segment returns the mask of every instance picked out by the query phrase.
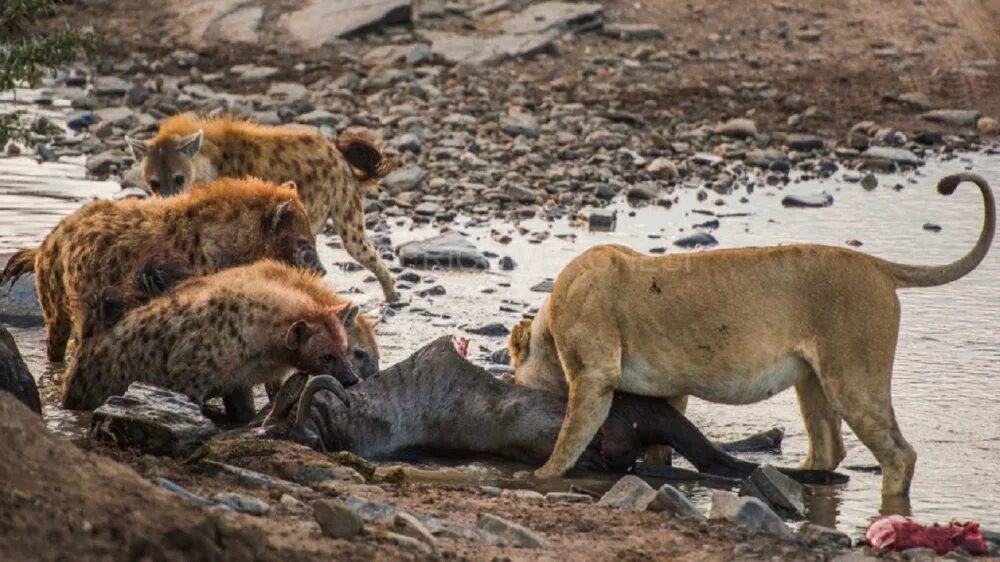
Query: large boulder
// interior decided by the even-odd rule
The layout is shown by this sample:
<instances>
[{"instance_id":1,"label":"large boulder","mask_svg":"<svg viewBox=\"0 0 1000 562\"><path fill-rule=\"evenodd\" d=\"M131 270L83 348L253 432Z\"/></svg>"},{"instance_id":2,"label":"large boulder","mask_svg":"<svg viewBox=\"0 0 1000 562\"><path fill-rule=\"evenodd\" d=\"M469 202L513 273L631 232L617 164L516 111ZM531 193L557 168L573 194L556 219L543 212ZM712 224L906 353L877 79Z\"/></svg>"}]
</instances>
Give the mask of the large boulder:
<instances>
[{"instance_id":1,"label":"large boulder","mask_svg":"<svg viewBox=\"0 0 1000 562\"><path fill-rule=\"evenodd\" d=\"M462 235L456 232L450 232L425 240L406 243L399 247L398 254L401 264L406 267L428 268L430 267L488 269L489 263L486 257L470 242Z\"/></svg>"},{"instance_id":2,"label":"large boulder","mask_svg":"<svg viewBox=\"0 0 1000 562\"><path fill-rule=\"evenodd\" d=\"M330 40L356 35L376 28L383 25L407 23L412 19L411 0L369 0L361 2L354 0L310 0L304 7L287 15L284 19L285 26L293 38L307 47L317 47Z\"/></svg>"},{"instance_id":3,"label":"large boulder","mask_svg":"<svg viewBox=\"0 0 1000 562\"><path fill-rule=\"evenodd\" d=\"M189 456L202 444L220 431L188 397L182 394L144 383L132 383L124 396L113 396L93 412L91 435L94 439L113 442L122 447L134 448L146 453L180 457Z\"/></svg>"},{"instance_id":4,"label":"large boulder","mask_svg":"<svg viewBox=\"0 0 1000 562\"><path fill-rule=\"evenodd\" d=\"M0 391L8 392L33 411L40 414L41 410L40 399L35 381L23 360L12 336L5 327L0 326Z\"/></svg>"}]
</instances>

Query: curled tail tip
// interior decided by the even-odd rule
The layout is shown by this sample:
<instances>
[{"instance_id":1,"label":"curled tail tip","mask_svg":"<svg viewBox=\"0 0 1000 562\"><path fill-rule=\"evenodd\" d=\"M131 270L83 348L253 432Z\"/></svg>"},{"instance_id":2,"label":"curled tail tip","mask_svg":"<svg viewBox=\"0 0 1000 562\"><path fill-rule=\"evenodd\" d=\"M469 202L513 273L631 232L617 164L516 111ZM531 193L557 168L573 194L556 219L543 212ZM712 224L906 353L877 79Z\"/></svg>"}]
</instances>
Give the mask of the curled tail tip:
<instances>
[{"instance_id":1,"label":"curled tail tip","mask_svg":"<svg viewBox=\"0 0 1000 562\"><path fill-rule=\"evenodd\" d=\"M990 189L988 182L980 175L972 173L963 172L949 175L943 177L939 180L937 188L939 193L946 196L954 193L960 183L967 181L975 183L981 187L986 189Z\"/></svg>"},{"instance_id":2,"label":"curled tail tip","mask_svg":"<svg viewBox=\"0 0 1000 562\"><path fill-rule=\"evenodd\" d=\"M394 164L383 151L381 143L362 133L354 132L348 132L340 135L334 143L347 162L356 170L358 179L362 181L374 181L384 176L393 169Z\"/></svg>"}]
</instances>

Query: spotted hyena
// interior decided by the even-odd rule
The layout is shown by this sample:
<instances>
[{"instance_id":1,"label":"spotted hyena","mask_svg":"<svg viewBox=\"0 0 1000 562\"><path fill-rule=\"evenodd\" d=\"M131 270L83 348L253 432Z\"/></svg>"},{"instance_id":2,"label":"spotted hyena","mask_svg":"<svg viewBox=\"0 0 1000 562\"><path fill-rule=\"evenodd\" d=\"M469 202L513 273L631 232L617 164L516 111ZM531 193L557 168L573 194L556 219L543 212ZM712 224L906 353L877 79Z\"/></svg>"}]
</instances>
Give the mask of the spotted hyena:
<instances>
[{"instance_id":1,"label":"spotted hyena","mask_svg":"<svg viewBox=\"0 0 1000 562\"><path fill-rule=\"evenodd\" d=\"M256 179L226 179L203 184L177 198L158 198L92 202L62 220L37 248L20 250L10 259L0 276L0 285L32 271L36 274L36 287L46 326L47 357L52 361L63 361L70 335L80 336L80 330L73 330L73 315L79 304L95 303L104 288L121 284L153 253L162 252L182 260L197 276L269 257L291 264L322 270L315 248L315 240L304 208L293 187L276 185Z\"/></svg>"},{"instance_id":2,"label":"spotted hyena","mask_svg":"<svg viewBox=\"0 0 1000 562\"><path fill-rule=\"evenodd\" d=\"M392 277L365 233L363 208L364 192L367 184L383 176L391 166L377 145L360 135L341 135L333 144L317 132L271 127L227 117L201 118L188 114L179 114L163 121L157 135L148 142L127 138L145 182L152 192L163 195L173 195L188 189L192 184L222 176L241 176L250 174L274 181L295 181L314 231L321 232L327 218L332 215L336 230L348 252L377 277L387 301L398 300Z\"/></svg>"},{"instance_id":3,"label":"spotted hyena","mask_svg":"<svg viewBox=\"0 0 1000 562\"><path fill-rule=\"evenodd\" d=\"M296 370L312 374L331 374L347 386L358 380L351 362L348 327L356 323L359 308L323 285L319 275L266 260L252 265L230 269L182 282L175 288L126 313L122 302L128 298L114 288L103 291L100 305L92 310L99 320L83 320L87 336L70 362L64 383L63 406L69 409L95 409L111 396L122 394L132 382L145 382L186 394L201 406L209 398L240 393L256 384L277 381Z\"/></svg>"}]
</instances>

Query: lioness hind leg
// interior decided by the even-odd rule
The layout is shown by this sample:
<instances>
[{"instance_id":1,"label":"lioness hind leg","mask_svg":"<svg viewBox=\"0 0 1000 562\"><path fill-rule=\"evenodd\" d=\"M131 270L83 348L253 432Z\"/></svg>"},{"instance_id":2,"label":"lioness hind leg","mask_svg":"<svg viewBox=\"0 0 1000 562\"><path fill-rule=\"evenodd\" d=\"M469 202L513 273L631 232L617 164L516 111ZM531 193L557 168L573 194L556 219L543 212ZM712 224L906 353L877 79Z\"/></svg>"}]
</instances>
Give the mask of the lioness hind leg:
<instances>
[{"instance_id":1,"label":"lioness hind leg","mask_svg":"<svg viewBox=\"0 0 1000 562\"><path fill-rule=\"evenodd\" d=\"M819 470L834 470L840 463L846 454L841 432L842 418L834 410L815 374L811 373L795 384L801 412L809 440L808 453L799 468Z\"/></svg>"},{"instance_id":2,"label":"lioness hind leg","mask_svg":"<svg viewBox=\"0 0 1000 562\"><path fill-rule=\"evenodd\" d=\"M644 457L645 462L651 465L672 466L672 456L673 448L665 445L655 445L647 448ZM687 395L673 397L666 399L668 404L681 414L685 414L688 401Z\"/></svg>"}]
</instances>

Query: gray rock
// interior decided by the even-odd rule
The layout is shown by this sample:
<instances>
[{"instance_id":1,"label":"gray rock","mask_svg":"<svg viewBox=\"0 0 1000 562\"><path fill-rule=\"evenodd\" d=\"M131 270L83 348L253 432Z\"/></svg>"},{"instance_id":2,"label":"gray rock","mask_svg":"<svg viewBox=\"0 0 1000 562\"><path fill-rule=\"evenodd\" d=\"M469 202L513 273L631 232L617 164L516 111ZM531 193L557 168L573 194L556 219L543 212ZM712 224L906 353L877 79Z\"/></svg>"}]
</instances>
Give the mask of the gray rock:
<instances>
[{"instance_id":1,"label":"gray rock","mask_svg":"<svg viewBox=\"0 0 1000 562\"><path fill-rule=\"evenodd\" d=\"M301 496L309 494L311 489L280 478L263 474L252 470L215 461L203 460L198 463L198 468L207 474L224 478L242 486L253 487Z\"/></svg>"},{"instance_id":2,"label":"gray rock","mask_svg":"<svg viewBox=\"0 0 1000 562\"><path fill-rule=\"evenodd\" d=\"M672 179L678 175L678 170L676 165L669 159L665 157L657 157L647 165L646 170L662 179L668 180Z\"/></svg>"},{"instance_id":3,"label":"gray rock","mask_svg":"<svg viewBox=\"0 0 1000 562\"><path fill-rule=\"evenodd\" d=\"M656 493L652 501L648 504L647 510L657 512L667 512L679 517L687 519L705 519L704 515L692 504L684 494L669 484L664 484Z\"/></svg>"},{"instance_id":4,"label":"gray rock","mask_svg":"<svg viewBox=\"0 0 1000 562\"><path fill-rule=\"evenodd\" d=\"M754 136L758 133L756 124L754 120L746 118L735 118L719 125L716 129L716 133L725 136L736 138L745 138Z\"/></svg>"},{"instance_id":5,"label":"gray rock","mask_svg":"<svg viewBox=\"0 0 1000 562\"><path fill-rule=\"evenodd\" d=\"M0 324L0 392L8 392L29 408L35 412L41 414L41 405L36 383L25 363L12 336L4 326Z\"/></svg>"},{"instance_id":6,"label":"gray rock","mask_svg":"<svg viewBox=\"0 0 1000 562\"><path fill-rule=\"evenodd\" d=\"M472 334L493 337L501 337L509 335L510 331L503 323L495 322L473 327L466 327L465 331Z\"/></svg>"},{"instance_id":7,"label":"gray rock","mask_svg":"<svg viewBox=\"0 0 1000 562\"><path fill-rule=\"evenodd\" d=\"M938 109L924 113L920 117L926 121L944 124L959 127L974 127L982 114L979 110Z\"/></svg>"},{"instance_id":8,"label":"gray rock","mask_svg":"<svg viewBox=\"0 0 1000 562\"><path fill-rule=\"evenodd\" d=\"M544 495L547 502L560 503L593 503L594 499L590 495L577 493L552 492Z\"/></svg>"},{"instance_id":9,"label":"gray rock","mask_svg":"<svg viewBox=\"0 0 1000 562\"><path fill-rule=\"evenodd\" d=\"M891 162L899 164L915 166L920 164L922 160L909 150L901 148L878 146L868 147L862 154L862 157L868 160L879 160Z\"/></svg>"},{"instance_id":10,"label":"gray rock","mask_svg":"<svg viewBox=\"0 0 1000 562\"><path fill-rule=\"evenodd\" d=\"M409 165L404 167L396 169L389 173L382 181L383 185L393 194L415 190L422 185L428 173L422 168L416 165Z\"/></svg>"},{"instance_id":11,"label":"gray rock","mask_svg":"<svg viewBox=\"0 0 1000 562\"><path fill-rule=\"evenodd\" d=\"M718 240L711 234L704 232L698 232L678 239L673 242L673 245L684 248L711 247L718 245Z\"/></svg>"},{"instance_id":12,"label":"gray rock","mask_svg":"<svg viewBox=\"0 0 1000 562\"><path fill-rule=\"evenodd\" d=\"M124 96L132 86L132 83L115 76L100 76L95 79L93 88L96 95L101 96Z\"/></svg>"},{"instance_id":13,"label":"gray rock","mask_svg":"<svg viewBox=\"0 0 1000 562\"><path fill-rule=\"evenodd\" d=\"M427 268L437 266L447 268L460 268L489 269L489 261L476 247L463 236L456 232L449 232L426 240L410 242L399 247L397 253L401 264L405 267Z\"/></svg>"},{"instance_id":14,"label":"gray rock","mask_svg":"<svg viewBox=\"0 0 1000 562\"><path fill-rule=\"evenodd\" d=\"M124 169L130 157L116 149L111 149L89 157L86 162L85 167L88 173L93 176L102 177Z\"/></svg>"},{"instance_id":15,"label":"gray rock","mask_svg":"<svg viewBox=\"0 0 1000 562\"><path fill-rule=\"evenodd\" d=\"M238 512L259 516L266 515L269 511L269 504L259 499L248 496L232 493L217 493L210 499L219 504L224 505Z\"/></svg>"},{"instance_id":16,"label":"gray rock","mask_svg":"<svg viewBox=\"0 0 1000 562\"><path fill-rule=\"evenodd\" d=\"M833 196L825 193L817 194L795 195L786 195L782 200L783 207L804 208L818 208L831 206L834 201Z\"/></svg>"},{"instance_id":17,"label":"gray rock","mask_svg":"<svg viewBox=\"0 0 1000 562\"><path fill-rule=\"evenodd\" d=\"M261 66L254 64L243 64L230 67L230 72L237 75L240 80L249 82L254 81L265 80L274 76L280 72L279 68L268 66Z\"/></svg>"},{"instance_id":18,"label":"gray rock","mask_svg":"<svg viewBox=\"0 0 1000 562\"><path fill-rule=\"evenodd\" d=\"M432 42L431 49L434 55L451 64L465 64L475 66L494 64L513 58L529 56L552 49L553 37L547 34L532 34L516 35L508 34L490 37L468 36L445 32L428 32L424 35Z\"/></svg>"},{"instance_id":19,"label":"gray rock","mask_svg":"<svg viewBox=\"0 0 1000 562\"><path fill-rule=\"evenodd\" d=\"M714 166L722 163L725 160L720 156L710 153L700 152L702 153L697 153L691 156L691 162L698 165L707 166Z\"/></svg>"},{"instance_id":20,"label":"gray rock","mask_svg":"<svg viewBox=\"0 0 1000 562\"><path fill-rule=\"evenodd\" d=\"M304 7L290 13L284 18L283 23L293 38L306 47L317 47L331 40L357 35L385 25L407 23L411 21L412 13L411 0L368 0L361 2L354 0L309 0Z\"/></svg>"},{"instance_id":21,"label":"gray rock","mask_svg":"<svg viewBox=\"0 0 1000 562\"><path fill-rule=\"evenodd\" d=\"M929 97L925 94L921 92L908 92L898 96L897 99L902 104L917 110L927 111L932 107L932 103Z\"/></svg>"},{"instance_id":22,"label":"gray rock","mask_svg":"<svg viewBox=\"0 0 1000 562\"><path fill-rule=\"evenodd\" d=\"M434 550L432 546L425 543L415 538L402 534L389 531L384 531L380 537L381 539L387 541L404 550L416 551L426 555L432 554Z\"/></svg>"},{"instance_id":23,"label":"gray rock","mask_svg":"<svg viewBox=\"0 0 1000 562\"><path fill-rule=\"evenodd\" d=\"M602 506L631 511L645 511L656 496L657 492L642 479L633 475L625 475L616 484L601 497L597 504Z\"/></svg>"},{"instance_id":24,"label":"gray rock","mask_svg":"<svg viewBox=\"0 0 1000 562\"><path fill-rule=\"evenodd\" d=\"M642 201L647 201L656 198L659 190L655 184L646 183L634 185L628 190L627 198L631 200Z\"/></svg>"},{"instance_id":25,"label":"gray rock","mask_svg":"<svg viewBox=\"0 0 1000 562\"><path fill-rule=\"evenodd\" d=\"M374 66L384 66L404 62L412 65L421 63L427 61L432 55L429 43L411 43L402 45L385 45L372 49L365 53L362 60L367 64Z\"/></svg>"},{"instance_id":26,"label":"gray rock","mask_svg":"<svg viewBox=\"0 0 1000 562\"><path fill-rule=\"evenodd\" d=\"M515 261L512 257L508 256L504 256L499 260L498 264L501 270L506 271L511 271L516 269L517 265Z\"/></svg>"},{"instance_id":27,"label":"gray rock","mask_svg":"<svg viewBox=\"0 0 1000 562\"><path fill-rule=\"evenodd\" d=\"M143 383L131 383L124 396L113 396L93 412L90 434L93 439L113 442L119 447L137 449L145 453L180 457L189 456L203 443L220 431L213 423L203 415L200 408L185 395Z\"/></svg>"},{"instance_id":28,"label":"gray rock","mask_svg":"<svg viewBox=\"0 0 1000 562\"><path fill-rule=\"evenodd\" d=\"M522 114L507 115L502 118L500 124L502 130L508 134L515 136L522 135L529 138L538 138L539 134L539 126L537 120L530 114L520 113Z\"/></svg>"},{"instance_id":29,"label":"gray rock","mask_svg":"<svg viewBox=\"0 0 1000 562\"><path fill-rule=\"evenodd\" d=\"M781 518L764 503L755 497L741 497L727 491L713 491L711 508L709 516L710 519L725 519L747 528L767 533L782 538L793 540L796 536L783 522Z\"/></svg>"},{"instance_id":30,"label":"gray rock","mask_svg":"<svg viewBox=\"0 0 1000 562\"><path fill-rule=\"evenodd\" d=\"M329 126L338 129L344 128L350 121L343 116L324 110L313 110L295 117L295 122L309 125L314 127Z\"/></svg>"},{"instance_id":31,"label":"gray rock","mask_svg":"<svg viewBox=\"0 0 1000 562\"><path fill-rule=\"evenodd\" d=\"M67 118L66 123L69 128L78 131L85 129L95 124L100 120L93 111L85 110L71 113Z\"/></svg>"},{"instance_id":32,"label":"gray rock","mask_svg":"<svg viewBox=\"0 0 1000 562\"><path fill-rule=\"evenodd\" d=\"M189 0L176 4L177 18L184 22L188 32L187 37L193 44L200 45L219 42L255 42L258 38L258 30L262 22L263 11L262 7L250 5L243 0ZM170 55L179 68L189 68L198 62L198 55L190 51L175 51Z\"/></svg>"},{"instance_id":33,"label":"gray rock","mask_svg":"<svg viewBox=\"0 0 1000 562\"><path fill-rule=\"evenodd\" d=\"M386 502L370 500L356 496L350 496L344 501L344 505L361 517L365 522L386 525L392 524L399 510L396 505L390 502Z\"/></svg>"},{"instance_id":34,"label":"gray rock","mask_svg":"<svg viewBox=\"0 0 1000 562\"><path fill-rule=\"evenodd\" d=\"M498 516L483 513L479 515L477 522L477 527L495 535L514 545L529 548L544 548L548 545L544 539L532 531L518 524Z\"/></svg>"},{"instance_id":35,"label":"gray rock","mask_svg":"<svg viewBox=\"0 0 1000 562\"><path fill-rule=\"evenodd\" d=\"M939 232L943 229L940 225L933 223L925 223L922 228L926 231L933 232Z\"/></svg>"},{"instance_id":36,"label":"gray rock","mask_svg":"<svg viewBox=\"0 0 1000 562\"><path fill-rule=\"evenodd\" d=\"M615 23L607 23L601 30L602 34L621 40L628 41L659 40L664 38L663 30L659 26L652 24L637 24Z\"/></svg>"},{"instance_id":37,"label":"gray rock","mask_svg":"<svg viewBox=\"0 0 1000 562\"><path fill-rule=\"evenodd\" d=\"M356 512L339 501L322 500L313 504L313 514L323 534L331 538L340 539L349 539L360 534L363 528L363 520Z\"/></svg>"},{"instance_id":38,"label":"gray rock","mask_svg":"<svg viewBox=\"0 0 1000 562\"><path fill-rule=\"evenodd\" d=\"M416 153L420 152L421 146L421 140L417 135L410 133L405 133L391 140L391 145L401 152L411 152Z\"/></svg>"},{"instance_id":39,"label":"gray rock","mask_svg":"<svg viewBox=\"0 0 1000 562\"><path fill-rule=\"evenodd\" d=\"M884 559L877 557L869 556L861 552L848 552L832 559L831 562L882 562Z\"/></svg>"},{"instance_id":40,"label":"gray rock","mask_svg":"<svg viewBox=\"0 0 1000 562\"><path fill-rule=\"evenodd\" d=\"M112 125L124 128L130 127L134 118L134 114L133 110L127 107L111 107L96 110L96 114L100 121L111 123Z\"/></svg>"},{"instance_id":41,"label":"gray rock","mask_svg":"<svg viewBox=\"0 0 1000 562\"><path fill-rule=\"evenodd\" d=\"M809 151L822 150L825 145L824 140L813 135L799 134L789 134L786 140L786 144L790 149L804 152Z\"/></svg>"},{"instance_id":42,"label":"gray rock","mask_svg":"<svg viewBox=\"0 0 1000 562\"><path fill-rule=\"evenodd\" d=\"M767 169L777 162L787 160L786 156L782 151L775 149L756 149L747 151L744 158L747 163L758 168Z\"/></svg>"},{"instance_id":43,"label":"gray rock","mask_svg":"<svg viewBox=\"0 0 1000 562\"><path fill-rule=\"evenodd\" d=\"M765 464L755 470L742 484L738 495L755 497L765 502L777 513L783 517L793 519L803 519L805 515L804 494L804 487L779 471L771 465Z\"/></svg>"},{"instance_id":44,"label":"gray rock","mask_svg":"<svg viewBox=\"0 0 1000 562\"><path fill-rule=\"evenodd\" d=\"M872 190L876 188L878 184L878 180L874 174L869 173L860 179L860 183L864 189L868 190Z\"/></svg>"},{"instance_id":45,"label":"gray rock","mask_svg":"<svg viewBox=\"0 0 1000 562\"><path fill-rule=\"evenodd\" d=\"M505 21L502 27L506 33L518 35L555 32L559 33L568 32L575 32L598 28L603 22L603 6L596 3L571 3L559 1L546 1L529 5L526 9L512 16Z\"/></svg>"},{"instance_id":46,"label":"gray rock","mask_svg":"<svg viewBox=\"0 0 1000 562\"><path fill-rule=\"evenodd\" d=\"M503 498L513 499L529 503L536 504L544 503L545 499L545 496L539 492L533 490L519 489L507 489L502 491L501 496Z\"/></svg>"},{"instance_id":47,"label":"gray rock","mask_svg":"<svg viewBox=\"0 0 1000 562\"><path fill-rule=\"evenodd\" d=\"M32 272L19 278L12 284L5 284L0 287L0 322L11 326L26 327L36 327L44 325L41 308L35 293L35 278Z\"/></svg>"},{"instance_id":48,"label":"gray rock","mask_svg":"<svg viewBox=\"0 0 1000 562\"><path fill-rule=\"evenodd\" d=\"M851 537L833 528L827 527L809 522L805 522L798 527L798 533L807 543L815 545L831 545L842 548L850 548L852 544Z\"/></svg>"},{"instance_id":49,"label":"gray rock","mask_svg":"<svg viewBox=\"0 0 1000 562\"><path fill-rule=\"evenodd\" d=\"M216 503L193 493L181 486L167 479L160 477L156 477L151 480L156 485L177 495L194 504L207 507L215 505Z\"/></svg>"},{"instance_id":50,"label":"gray rock","mask_svg":"<svg viewBox=\"0 0 1000 562\"><path fill-rule=\"evenodd\" d=\"M423 202L416 206L413 211L416 215L430 217L437 215L442 209L441 205L433 202Z\"/></svg>"},{"instance_id":51,"label":"gray rock","mask_svg":"<svg viewBox=\"0 0 1000 562\"><path fill-rule=\"evenodd\" d=\"M279 101L292 102L299 102L309 100L310 96L309 90L303 85L295 82L277 82L270 85L267 92L268 97Z\"/></svg>"},{"instance_id":52,"label":"gray rock","mask_svg":"<svg viewBox=\"0 0 1000 562\"><path fill-rule=\"evenodd\" d=\"M594 231L614 231L616 224L617 212L609 209L590 209L586 214L589 230Z\"/></svg>"},{"instance_id":53,"label":"gray rock","mask_svg":"<svg viewBox=\"0 0 1000 562\"><path fill-rule=\"evenodd\" d=\"M902 560L907 560L919 562L930 562L937 559L937 556L935 550L930 548L912 548L903 551L900 553Z\"/></svg>"},{"instance_id":54,"label":"gray rock","mask_svg":"<svg viewBox=\"0 0 1000 562\"><path fill-rule=\"evenodd\" d=\"M529 291L540 293L551 293L553 289L554 281L551 279L546 279L531 287Z\"/></svg>"}]
</instances>

